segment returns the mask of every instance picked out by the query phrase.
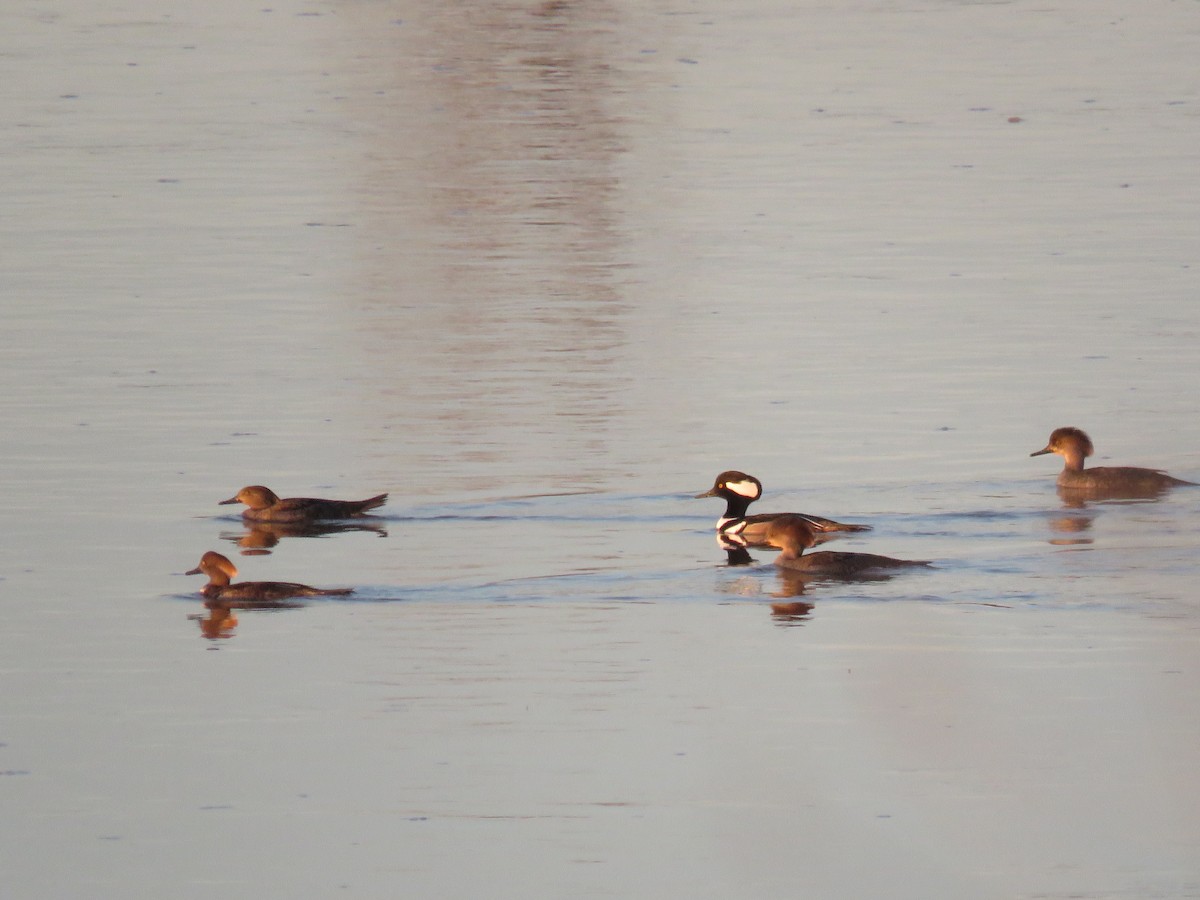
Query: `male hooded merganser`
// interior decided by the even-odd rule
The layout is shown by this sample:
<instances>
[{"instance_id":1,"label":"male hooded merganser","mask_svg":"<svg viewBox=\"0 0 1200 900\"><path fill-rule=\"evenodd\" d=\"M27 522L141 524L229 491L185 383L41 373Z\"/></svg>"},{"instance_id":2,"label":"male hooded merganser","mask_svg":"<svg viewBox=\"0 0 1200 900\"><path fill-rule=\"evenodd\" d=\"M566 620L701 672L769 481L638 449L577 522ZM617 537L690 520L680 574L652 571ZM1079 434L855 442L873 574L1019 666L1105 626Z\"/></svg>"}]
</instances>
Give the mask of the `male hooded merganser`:
<instances>
[{"instance_id":1,"label":"male hooded merganser","mask_svg":"<svg viewBox=\"0 0 1200 900\"><path fill-rule=\"evenodd\" d=\"M242 488L236 495L226 500L220 501L219 505L242 503L248 507L243 513L243 519L254 521L288 523L309 522L317 520L346 519L364 515L367 511L383 505L387 500L389 494L385 493L364 500L348 501L307 498L280 498L268 488L260 485L253 485Z\"/></svg>"},{"instance_id":2,"label":"male hooded merganser","mask_svg":"<svg viewBox=\"0 0 1200 900\"><path fill-rule=\"evenodd\" d=\"M1052 432L1046 447L1029 455L1036 456L1053 453L1064 457L1064 467L1057 479L1059 490L1104 493L1116 493L1133 497L1141 495L1150 497L1174 486L1196 484L1175 478L1160 470L1135 467L1097 467L1085 469L1083 460L1093 454L1093 445L1086 432L1074 427L1060 427Z\"/></svg>"},{"instance_id":3,"label":"male hooded merganser","mask_svg":"<svg viewBox=\"0 0 1200 900\"><path fill-rule=\"evenodd\" d=\"M774 563L781 568L823 577L850 578L860 575L879 574L887 570L906 567L929 566L930 562L903 560L869 553L823 551L802 555L804 550L817 544L817 538L807 518L796 515L781 515L767 525L765 536L765 543L782 551Z\"/></svg>"},{"instance_id":4,"label":"male hooded merganser","mask_svg":"<svg viewBox=\"0 0 1200 900\"><path fill-rule=\"evenodd\" d=\"M228 558L216 552L210 551L204 553L197 567L184 574L206 574L210 580L201 591L207 602L226 607L249 606L275 603L289 598L313 596L341 596L350 594L354 591L348 588L320 589L297 583L275 582L244 582L232 585L230 580L238 574L238 570Z\"/></svg>"},{"instance_id":5,"label":"male hooded merganser","mask_svg":"<svg viewBox=\"0 0 1200 900\"><path fill-rule=\"evenodd\" d=\"M764 537L769 523L782 516L793 516L805 520L814 533L825 534L835 532L861 532L871 530L871 526L858 524L846 524L825 518L801 513L770 513L747 516L746 512L750 504L762 495L762 484L757 478L735 470L721 472L710 490L694 496L695 498L720 497L726 500L727 506L724 514L716 523L718 538L724 545L763 547L769 546Z\"/></svg>"}]
</instances>

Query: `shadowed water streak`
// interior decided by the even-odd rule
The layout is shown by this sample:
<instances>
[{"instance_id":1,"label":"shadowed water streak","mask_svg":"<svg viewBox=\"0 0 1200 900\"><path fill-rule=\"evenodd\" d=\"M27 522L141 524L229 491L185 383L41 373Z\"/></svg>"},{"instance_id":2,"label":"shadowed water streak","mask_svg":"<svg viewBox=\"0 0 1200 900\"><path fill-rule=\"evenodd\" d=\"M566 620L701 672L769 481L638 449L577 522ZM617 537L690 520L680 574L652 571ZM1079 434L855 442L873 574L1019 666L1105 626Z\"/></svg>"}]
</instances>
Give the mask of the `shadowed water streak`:
<instances>
[{"instance_id":1,"label":"shadowed water streak","mask_svg":"<svg viewBox=\"0 0 1200 900\"><path fill-rule=\"evenodd\" d=\"M361 307L362 341L369 366L362 378L382 440L405 442L408 463L443 490L478 490L504 481L567 489L593 486L620 465L613 443L632 382L623 360L627 306L621 284L625 253L617 210L619 158L627 146L616 101L634 85L612 55L619 47L615 8L564 3L526 4L502 3L468 7L428 5L374 41L378 56L404 59L404 66L370 71L375 83L357 82L364 109L377 119L361 137L364 181L354 193L361 236L353 293ZM531 440L544 449L535 462L520 459Z\"/></svg>"}]
</instances>

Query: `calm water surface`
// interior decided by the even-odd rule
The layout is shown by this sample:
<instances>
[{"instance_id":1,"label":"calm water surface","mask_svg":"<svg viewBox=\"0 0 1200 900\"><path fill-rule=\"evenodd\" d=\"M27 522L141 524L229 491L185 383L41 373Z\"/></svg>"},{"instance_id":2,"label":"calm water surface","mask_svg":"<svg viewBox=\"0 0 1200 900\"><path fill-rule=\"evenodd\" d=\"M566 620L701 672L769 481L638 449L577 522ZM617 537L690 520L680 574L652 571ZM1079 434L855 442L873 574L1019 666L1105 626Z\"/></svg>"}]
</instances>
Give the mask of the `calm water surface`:
<instances>
[{"instance_id":1,"label":"calm water surface","mask_svg":"<svg viewBox=\"0 0 1200 900\"><path fill-rule=\"evenodd\" d=\"M1152 501L1065 505L1053 491L1057 459L1028 457L1059 424L1088 428L1103 462L1155 465L1200 481L1197 272L1200 20L1189 5L1163 2L746 4L316 2L186 8L110 0L6 10L0 86L5 201L0 336L5 418L0 589L7 617L0 724L0 864L12 896L715 897L1200 897L1199 490ZM796 509L875 525L840 547L934 560L935 568L880 582L796 586L760 552L750 567L727 567L711 533L721 503L691 498L733 466L765 481L764 509ZM289 495L392 496L370 528L266 541L217 502L253 482ZM355 586L355 598L213 622L184 573L210 548L235 558L244 578Z\"/></svg>"}]
</instances>

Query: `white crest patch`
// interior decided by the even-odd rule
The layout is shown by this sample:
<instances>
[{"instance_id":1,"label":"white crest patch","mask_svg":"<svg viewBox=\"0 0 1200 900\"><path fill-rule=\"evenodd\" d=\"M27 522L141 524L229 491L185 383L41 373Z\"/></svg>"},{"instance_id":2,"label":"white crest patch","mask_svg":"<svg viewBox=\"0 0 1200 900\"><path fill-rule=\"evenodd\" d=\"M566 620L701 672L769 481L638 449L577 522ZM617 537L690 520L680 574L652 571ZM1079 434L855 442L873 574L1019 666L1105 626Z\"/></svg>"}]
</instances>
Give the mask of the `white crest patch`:
<instances>
[{"instance_id":1,"label":"white crest patch","mask_svg":"<svg viewBox=\"0 0 1200 900\"><path fill-rule=\"evenodd\" d=\"M726 482L725 487L731 491L744 497L751 499L757 499L760 494L760 489L757 483L750 481L732 481Z\"/></svg>"}]
</instances>

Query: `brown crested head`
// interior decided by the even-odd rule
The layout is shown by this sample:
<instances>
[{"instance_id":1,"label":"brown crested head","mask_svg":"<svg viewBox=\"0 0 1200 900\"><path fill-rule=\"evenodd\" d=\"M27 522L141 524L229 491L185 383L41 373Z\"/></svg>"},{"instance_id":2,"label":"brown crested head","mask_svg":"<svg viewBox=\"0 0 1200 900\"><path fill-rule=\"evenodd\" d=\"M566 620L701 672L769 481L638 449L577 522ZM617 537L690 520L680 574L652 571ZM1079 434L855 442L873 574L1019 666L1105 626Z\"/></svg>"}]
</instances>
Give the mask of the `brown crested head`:
<instances>
[{"instance_id":1,"label":"brown crested head","mask_svg":"<svg viewBox=\"0 0 1200 900\"><path fill-rule=\"evenodd\" d=\"M1050 437L1049 444L1056 447L1076 447L1085 458L1092 456L1094 449L1091 439L1083 430L1072 426L1066 426L1054 430Z\"/></svg>"},{"instance_id":2,"label":"brown crested head","mask_svg":"<svg viewBox=\"0 0 1200 900\"><path fill-rule=\"evenodd\" d=\"M267 487L260 485L252 485L241 488L232 498L222 501L217 505L226 505L240 503L244 504L251 509L263 509L275 504L279 499L277 495Z\"/></svg>"},{"instance_id":3,"label":"brown crested head","mask_svg":"<svg viewBox=\"0 0 1200 900\"><path fill-rule=\"evenodd\" d=\"M770 545L782 551L785 557L799 557L803 551L816 545L817 541L814 530L808 522L800 516L783 515L770 522L766 530L765 541Z\"/></svg>"},{"instance_id":4,"label":"brown crested head","mask_svg":"<svg viewBox=\"0 0 1200 900\"><path fill-rule=\"evenodd\" d=\"M1046 447L1029 455L1034 456L1053 453L1065 456L1078 456L1080 459L1090 457L1094 451L1092 442L1088 435L1081 429L1071 426L1056 428L1051 434Z\"/></svg>"},{"instance_id":5,"label":"brown crested head","mask_svg":"<svg viewBox=\"0 0 1200 900\"><path fill-rule=\"evenodd\" d=\"M733 494L748 500L756 500L762 495L762 483L755 477L737 470L727 470L718 475L712 488L703 493L695 495L695 499Z\"/></svg>"},{"instance_id":6,"label":"brown crested head","mask_svg":"<svg viewBox=\"0 0 1200 900\"><path fill-rule=\"evenodd\" d=\"M215 583L228 584L238 573L236 566L226 557L214 551L205 552L196 567L184 573L189 575L198 574L205 574Z\"/></svg>"}]
</instances>

